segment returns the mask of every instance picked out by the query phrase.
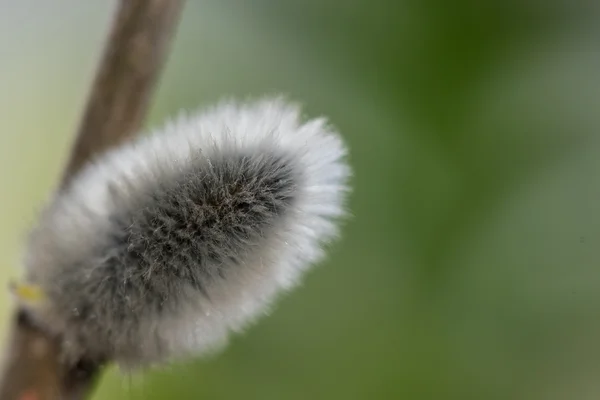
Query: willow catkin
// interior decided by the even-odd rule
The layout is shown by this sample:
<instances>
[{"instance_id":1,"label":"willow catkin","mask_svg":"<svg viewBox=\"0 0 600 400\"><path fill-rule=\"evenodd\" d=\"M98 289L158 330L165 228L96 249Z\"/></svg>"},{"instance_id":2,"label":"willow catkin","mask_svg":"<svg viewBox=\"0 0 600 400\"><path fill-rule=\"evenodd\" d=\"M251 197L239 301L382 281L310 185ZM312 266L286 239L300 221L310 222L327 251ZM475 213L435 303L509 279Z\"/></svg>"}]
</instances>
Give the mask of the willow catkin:
<instances>
[{"instance_id":1,"label":"willow catkin","mask_svg":"<svg viewBox=\"0 0 600 400\"><path fill-rule=\"evenodd\" d=\"M198 114L184 115L160 129L105 154L93 162L74 178L68 187L53 198L30 235L25 258L27 284L39 286L46 295L43 303L28 310L36 323L62 338L67 359L82 357L114 360L123 367L134 368L203 354L222 347L230 331L238 331L266 311L281 291L294 287L304 271L323 257L323 246L338 235L337 222L344 214L344 204L350 170L345 160L346 149L339 135L322 119L303 121L298 107L278 98L243 103L226 102Z\"/></svg>"}]
</instances>

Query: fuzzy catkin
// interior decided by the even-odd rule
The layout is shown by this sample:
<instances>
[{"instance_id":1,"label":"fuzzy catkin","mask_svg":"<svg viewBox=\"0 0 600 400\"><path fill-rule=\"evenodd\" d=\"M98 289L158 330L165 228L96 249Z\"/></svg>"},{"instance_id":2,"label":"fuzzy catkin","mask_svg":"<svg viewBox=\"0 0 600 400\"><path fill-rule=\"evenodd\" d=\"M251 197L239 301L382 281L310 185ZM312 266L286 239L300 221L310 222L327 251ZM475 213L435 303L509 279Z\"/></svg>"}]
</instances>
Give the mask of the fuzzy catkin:
<instances>
[{"instance_id":1,"label":"fuzzy catkin","mask_svg":"<svg viewBox=\"0 0 600 400\"><path fill-rule=\"evenodd\" d=\"M129 369L203 354L222 347L230 331L239 331L268 310L280 291L294 287L304 271L324 256L322 246L337 236L337 222L344 214L344 204L350 170L345 160L346 149L339 135L322 119L302 121L299 107L278 98L249 102L225 102L198 114L184 115L160 129L105 154L81 171L64 191L53 198L30 235L25 260L27 282L41 286L48 298L42 306L28 311L42 327L62 337L67 360L82 357L112 360Z\"/></svg>"}]
</instances>

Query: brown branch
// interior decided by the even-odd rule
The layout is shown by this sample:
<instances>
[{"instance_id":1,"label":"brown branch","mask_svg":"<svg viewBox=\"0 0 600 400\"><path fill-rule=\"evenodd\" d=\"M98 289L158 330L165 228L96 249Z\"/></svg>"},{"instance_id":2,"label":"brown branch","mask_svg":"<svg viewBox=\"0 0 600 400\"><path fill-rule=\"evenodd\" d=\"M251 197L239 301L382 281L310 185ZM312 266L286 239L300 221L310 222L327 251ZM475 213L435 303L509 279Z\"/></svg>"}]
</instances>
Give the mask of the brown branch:
<instances>
[{"instance_id":1,"label":"brown branch","mask_svg":"<svg viewBox=\"0 0 600 400\"><path fill-rule=\"evenodd\" d=\"M143 121L162 66L167 56L168 50L183 4L183 0L121 0L90 95L70 158L64 171L61 187L93 157L120 143L137 132ZM82 360L75 366L63 364L60 360L61 344L60 338L51 337L31 323L24 312L17 310L11 323L3 369L0 375L0 400L79 400L89 396L103 366Z\"/></svg>"},{"instance_id":2,"label":"brown branch","mask_svg":"<svg viewBox=\"0 0 600 400\"><path fill-rule=\"evenodd\" d=\"M138 131L144 119L157 77L165 60L170 40L182 7L183 0L121 0L121 4L82 120L70 160L65 170L63 183L86 162L96 154L118 144Z\"/></svg>"}]
</instances>

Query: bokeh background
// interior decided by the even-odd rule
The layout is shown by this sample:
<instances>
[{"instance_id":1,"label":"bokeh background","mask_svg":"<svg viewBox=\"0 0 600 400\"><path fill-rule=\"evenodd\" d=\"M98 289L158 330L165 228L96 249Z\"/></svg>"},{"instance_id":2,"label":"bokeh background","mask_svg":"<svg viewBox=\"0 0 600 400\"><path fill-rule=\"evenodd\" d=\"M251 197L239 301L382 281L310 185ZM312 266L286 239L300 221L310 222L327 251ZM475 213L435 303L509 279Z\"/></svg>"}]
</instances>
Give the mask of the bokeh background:
<instances>
[{"instance_id":1,"label":"bokeh background","mask_svg":"<svg viewBox=\"0 0 600 400\"><path fill-rule=\"evenodd\" d=\"M246 400L471 399L583 400L600 398L600 17L595 1L573 0L426 0L189 0L147 124L154 127L182 108L193 109L225 97L285 93L304 104L309 116L326 115L340 129L350 146L354 191L349 206L354 216L327 260L306 277L302 287L281 300L273 313L243 335L234 337L228 349L218 356L130 378L109 370L94 399L242 399ZM0 287L19 274L22 237L60 175L116 3L112 1L53 0L0 0ZM10 308L9 295L0 296L3 324Z\"/></svg>"}]
</instances>

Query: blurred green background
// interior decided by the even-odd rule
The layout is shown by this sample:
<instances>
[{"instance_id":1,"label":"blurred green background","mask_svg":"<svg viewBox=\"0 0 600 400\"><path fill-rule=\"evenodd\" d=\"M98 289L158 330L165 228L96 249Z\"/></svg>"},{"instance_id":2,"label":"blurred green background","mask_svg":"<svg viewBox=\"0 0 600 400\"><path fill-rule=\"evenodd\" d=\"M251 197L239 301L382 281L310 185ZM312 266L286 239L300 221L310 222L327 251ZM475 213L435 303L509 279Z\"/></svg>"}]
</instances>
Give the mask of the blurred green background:
<instances>
[{"instance_id":1,"label":"blurred green background","mask_svg":"<svg viewBox=\"0 0 600 400\"><path fill-rule=\"evenodd\" d=\"M346 225L343 240L331 248L329 259L309 274L300 288L284 298L270 316L239 337L219 356L129 378L111 369L102 382L95 399L208 399L212 400L399 399L600 399L600 13L592 0L453 1L373 0L189 0L147 124L153 127L182 108L193 109L230 95L243 96L282 92L303 103L309 116L327 115L348 140L355 174L350 209L355 217ZM116 1L0 1L0 238L1 286L18 274L22 239L59 175L75 131ZM5 322L11 304L7 295L0 302Z\"/></svg>"}]
</instances>

